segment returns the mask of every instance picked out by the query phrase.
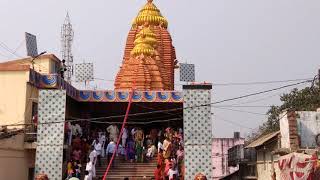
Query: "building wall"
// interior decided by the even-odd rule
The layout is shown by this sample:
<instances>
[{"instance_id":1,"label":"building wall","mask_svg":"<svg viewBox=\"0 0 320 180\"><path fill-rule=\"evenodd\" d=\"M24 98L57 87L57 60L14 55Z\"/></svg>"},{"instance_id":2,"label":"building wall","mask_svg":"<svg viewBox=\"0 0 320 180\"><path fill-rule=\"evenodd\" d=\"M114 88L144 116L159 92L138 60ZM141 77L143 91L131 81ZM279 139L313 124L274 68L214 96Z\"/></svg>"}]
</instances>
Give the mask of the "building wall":
<instances>
[{"instance_id":1,"label":"building wall","mask_svg":"<svg viewBox=\"0 0 320 180\"><path fill-rule=\"evenodd\" d=\"M0 71L0 82L1 86L0 91L0 125L4 125L16 123L24 123L25 111L25 103L27 87L27 83L26 83L29 77L29 75L28 71Z\"/></svg>"},{"instance_id":2,"label":"building wall","mask_svg":"<svg viewBox=\"0 0 320 180\"><path fill-rule=\"evenodd\" d=\"M296 134L297 133L300 139L300 147L303 148L313 148L317 147L315 140L315 136L320 133L320 112L314 111L297 111L296 114L296 121L293 122L296 123L297 128L293 128L293 126L289 124L291 123L291 122L287 116L285 116L280 120L281 142L281 147L284 148L292 148L292 143L290 143L290 133L297 130Z\"/></svg>"},{"instance_id":3,"label":"building wall","mask_svg":"<svg viewBox=\"0 0 320 180\"><path fill-rule=\"evenodd\" d=\"M31 168L35 166L31 163L34 161L34 151L25 151L24 148L24 134L22 133L15 136L5 139L1 139L0 142L0 179L3 180L28 180L28 174L29 168Z\"/></svg>"},{"instance_id":4,"label":"building wall","mask_svg":"<svg viewBox=\"0 0 320 180\"><path fill-rule=\"evenodd\" d=\"M288 117L284 114L287 112L285 112L281 114L280 113L280 117L283 117L280 120L280 125L281 141L281 148L290 148L290 143L289 130L289 126Z\"/></svg>"},{"instance_id":5,"label":"building wall","mask_svg":"<svg viewBox=\"0 0 320 180\"><path fill-rule=\"evenodd\" d=\"M235 138L213 138L212 145L212 161L214 169L213 170L213 179L219 179L238 170L238 167L228 167L228 149L236 145L243 144L244 144L244 138L237 139Z\"/></svg>"},{"instance_id":6,"label":"building wall","mask_svg":"<svg viewBox=\"0 0 320 180\"><path fill-rule=\"evenodd\" d=\"M257 170L258 180L262 180L271 179L272 173L272 167L271 154L270 152L266 152L265 157L265 161L263 158L263 151L259 151L257 155L258 157L257 166ZM275 172L276 172L276 179L280 179L280 170L278 166L278 157L276 156L274 156L275 160L274 159L274 164L273 164Z\"/></svg>"},{"instance_id":7,"label":"building wall","mask_svg":"<svg viewBox=\"0 0 320 180\"><path fill-rule=\"evenodd\" d=\"M32 118L32 106L33 102L37 102L38 96L38 89L35 87L28 84L29 78L29 70L25 71L0 71L0 85L1 83L0 92L0 126L9 124L30 122ZM33 172L35 165L35 149L25 149L24 133L19 134L5 139L0 139L0 180L24 180L33 179L32 176ZM34 69L41 73L56 73L57 67L53 67L55 63L57 66L57 61L53 60L49 57L35 60ZM7 128L24 128L21 126L10 126Z\"/></svg>"},{"instance_id":8,"label":"building wall","mask_svg":"<svg viewBox=\"0 0 320 180\"><path fill-rule=\"evenodd\" d=\"M301 148L315 148L317 147L316 143L315 138L317 134L320 134L320 112L312 111L299 111L298 114L297 118L298 136L299 134L301 145L300 143Z\"/></svg>"},{"instance_id":9,"label":"building wall","mask_svg":"<svg viewBox=\"0 0 320 180\"><path fill-rule=\"evenodd\" d=\"M272 161L271 152L276 149L277 149L278 146L277 141L275 142L271 142L264 147L261 148L257 150L257 172L258 180L262 180L271 179L272 175ZM277 176L277 179L280 179L280 171L278 167L278 160L279 156L278 155L274 155L273 160L274 158L274 162L273 166Z\"/></svg>"},{"instance_id":10,"label":"building wall","mask_svg":"<svg viewBox=\"0 0 320 180\"><path fill-rule=\"evenodd\" d=\"M37 89L26 83L29 81L29 71L0 71L0 82L1 86L0 91L0 125L4 125L16 123L24 123L25 121L29 121L31 117L32 103L33 102L37 101L38 93ZM49 73L56 73L59 67L59 63L55 60L53 56L46 56L42 58L38 58L34 60L34 70L40 73L48 74ZM31 61L28 61L21 64L28 65L32 68Z\"/></svg>"},{"instance_id":11,"label":"building wall","mask_svg":"<svg viewBox=\"0 0 320 180\"><path fill-rule=\"evenodd\" d=\"M38 59L40 58L35 59L34 64L34 70L40 73L47 74L53 74L58 72L58 70L59 66L60 66L58 62L52 59L52 57L48 56L50 57L45 57Z\"/></svg>"}]
</instances>

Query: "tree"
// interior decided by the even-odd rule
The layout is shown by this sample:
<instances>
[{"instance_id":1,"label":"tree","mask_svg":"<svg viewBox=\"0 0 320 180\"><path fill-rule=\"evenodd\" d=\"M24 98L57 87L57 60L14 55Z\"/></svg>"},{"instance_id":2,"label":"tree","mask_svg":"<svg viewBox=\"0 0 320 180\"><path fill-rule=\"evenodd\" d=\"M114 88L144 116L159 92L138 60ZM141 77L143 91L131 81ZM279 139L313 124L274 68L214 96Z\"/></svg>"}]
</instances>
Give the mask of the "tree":
<instances>
[{"instance_id":1,"label":"tree","mask_svg":"<svg viewBox=\"0 0 320 180\"><path fill-rule=\"evenodd\" d=\"M267 113L268 117L268 119L264 124L259 127L259 131L254 133L249 137L249 141L257 138L261 136L269 133L274 132L280 129L279 120L280 119L281 119L280 115L283 111L287 110L300 111L314 111L318 108L320 107L320 89L318 84L317 86L307 87L303 89L300 90L296 88L291 91L290 93L286 93L280 96L280 99L282 103L282 105L278 106L271 106Z\"/></svg>"}]
</instances>

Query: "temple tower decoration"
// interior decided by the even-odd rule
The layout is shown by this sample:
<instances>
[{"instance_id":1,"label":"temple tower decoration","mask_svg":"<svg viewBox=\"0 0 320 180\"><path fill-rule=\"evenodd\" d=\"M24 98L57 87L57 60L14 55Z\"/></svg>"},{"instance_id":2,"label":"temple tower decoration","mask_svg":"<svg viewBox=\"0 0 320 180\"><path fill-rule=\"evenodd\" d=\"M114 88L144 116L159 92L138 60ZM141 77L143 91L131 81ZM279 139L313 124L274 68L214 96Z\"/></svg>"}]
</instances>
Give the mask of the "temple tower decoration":
<instances>
[{"instance_id":1,"label":"temple tower decoration","mask_svg":"<svg viewBox=\"0 0 320 180\"><path fill-rule=\"evenodd\" d=\"M152 0L148 0L147 4L141 9L137 16L133 21L132 26L129 32L126 44L123 61L115 80L115 89L122 90L131 89L134 84L136 90L174 90L174 69L177 63L176 60L175 48L172 44L172 39L167 29L168 25L167 19L163 17L159 9L154 5Z\"/></svg>"}]
</instances>

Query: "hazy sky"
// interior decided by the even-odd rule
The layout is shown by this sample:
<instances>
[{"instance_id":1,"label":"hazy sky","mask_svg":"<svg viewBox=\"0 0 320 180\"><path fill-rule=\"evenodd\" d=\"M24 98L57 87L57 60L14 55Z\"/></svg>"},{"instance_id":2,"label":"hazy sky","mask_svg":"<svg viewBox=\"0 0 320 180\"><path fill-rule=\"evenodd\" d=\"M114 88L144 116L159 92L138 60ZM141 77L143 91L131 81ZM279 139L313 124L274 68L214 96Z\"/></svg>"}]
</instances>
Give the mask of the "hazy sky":
<instances>
[{"instance_id":1,"label":"hazy sky","mask_svg":"<svg viewBox=\"0 0 320 180\"><path fill-rule=\"evenodd\" d=\"M215 83L246 82L310 78L314 76L319 68L320 50L320 0L173 0L155 0L156 5L161 9L162 13L169 20L169 27L177 53L180 62L196 63L197 80ZM18 48L17 54L25 56L25 47L21 45L26 31L37 35L39 52L45 50L60 57L60 29L68 10L75 32L74 52L75 62L91 61L95 63L95 74L96 78L114 79L116 73L122 60L125 42L132 20L144 4L146 0L40 0L0 0L0 19L2 25L0 29L0 41L12 49ZM214 113L218 116L213 116L215 137L232 136L232 131L240 131L244 135L251 130L247 128L255 128L265 120L265 116L214 108ZM214 86L213 95L213 101L217 101L284 85L286 83L250 86ZM241 103L249 103L244 105L256 105L263 106L279 103L278 96L285 90L275 92L241 100L219 104L226 105ZM232 107L233 110L248 111L258 113L265 113L268 108L239 108ZM0 47L0 61L15 57ZM113 88L113 82L97 82L100 88Z\"/></svg>"}]
</instances>

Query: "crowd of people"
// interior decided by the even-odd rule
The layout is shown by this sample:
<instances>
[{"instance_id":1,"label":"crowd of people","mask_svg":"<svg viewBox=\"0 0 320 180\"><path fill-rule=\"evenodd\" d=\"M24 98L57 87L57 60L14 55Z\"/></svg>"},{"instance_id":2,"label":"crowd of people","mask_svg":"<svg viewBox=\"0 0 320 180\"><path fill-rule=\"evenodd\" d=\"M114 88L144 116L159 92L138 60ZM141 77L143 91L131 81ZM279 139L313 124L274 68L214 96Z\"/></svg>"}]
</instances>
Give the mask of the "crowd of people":
<instances>
[{"instance_id":1,"label":"crowd of people","mask_svg":"<svg viewBox=\"0 0 320 180\"><path fill-rule=\"evenodd\" d=\"M157 167L154 173L155 179L158 180L173 180L184 179L184 152L183 137L183 133L181 128L176 131L169 127L167 128L166 128L164 133L159 135L158 138L159 139L157 147L158 148L157 163Z\"/></svg>"},{"instance_id":2,"label":"crowd of people","mask_svg":"<svg viewBox=\"0 0 320 180\"><path fill-rule=\"evenodd\" d=\"M96 175L96 167L101 166L102 165L101 158L106 156L109 164L114 153L118 157L126 161L139 163L153 161L156 157L157 165L154 174L156 180L172 180L183 179L184 169L184 165L183 134L182 129L174 129L169 127L165 129L152 128L144 129L140 127L127 127L126 125L120 138L120 130L117 125L113 124L105 128L96 128L90 132L86 131L90 128L85 128L78 124L73 125L69 123L66 127L66 141L72 148L69 160L67 163L66 179L76 178L80 179L83 175L85 180L92 180ZM119 137L120 141L118 148L116 148L116 145ZM113 161L111 167L115 167L117 162Z\"/></svg>"}]
</instances>

